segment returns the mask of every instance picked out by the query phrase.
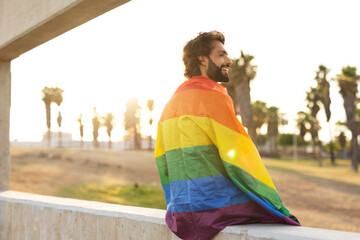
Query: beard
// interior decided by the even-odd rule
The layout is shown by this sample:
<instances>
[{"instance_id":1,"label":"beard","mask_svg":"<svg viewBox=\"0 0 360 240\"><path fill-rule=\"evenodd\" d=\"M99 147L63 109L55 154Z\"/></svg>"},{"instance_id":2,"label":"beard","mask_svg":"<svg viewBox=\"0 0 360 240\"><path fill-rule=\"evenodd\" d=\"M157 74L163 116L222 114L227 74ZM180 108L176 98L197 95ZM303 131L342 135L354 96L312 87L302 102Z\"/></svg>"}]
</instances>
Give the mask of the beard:
<instances>
[{"instance_id":1,"label":"beard","mask_svg":"<svg viewBox=\"0 0 360 240\"><path fill-rule=\"evenodd\" d=\"M206 71L208 77L212 80L216 82L229 82L229 77L227 73L223 73L222 71L222 67L226 66L228 66L224 64L219 67L208 57L209 61L209 63L208 67L207 72Z\"/></svg>"}]
</instances>

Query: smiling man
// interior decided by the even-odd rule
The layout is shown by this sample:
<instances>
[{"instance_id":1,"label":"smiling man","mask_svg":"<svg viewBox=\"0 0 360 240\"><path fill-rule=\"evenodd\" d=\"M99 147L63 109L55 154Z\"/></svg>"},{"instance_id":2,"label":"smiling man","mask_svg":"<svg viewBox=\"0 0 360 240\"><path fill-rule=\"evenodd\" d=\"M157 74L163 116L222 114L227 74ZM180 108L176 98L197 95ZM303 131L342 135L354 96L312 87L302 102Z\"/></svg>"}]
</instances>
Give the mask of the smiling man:
<instances>
[{"instance_id":1,"label":"smiling man","mask_svg":"<svg viewBox=\"0 0 360 240\"><path fill-rule=\"evenodd\" d=\"M263 223L278 223L294 225L299 225L297 219L291 215L282 203L275 187L252 141L236 117L232 101L225 88L217 82L229 82L228 72L232 63L224 47L225 39L222 33L215 31L201 33L186 44L183 50L183 59L185 66L185 76L188 80L181 84L165 107L158 125L158 130L155 153L156 160L167 204L166 222L171 230L179 237L183 239L210 239L227 226L238 224Z\"/></svg>"}]
</instances>

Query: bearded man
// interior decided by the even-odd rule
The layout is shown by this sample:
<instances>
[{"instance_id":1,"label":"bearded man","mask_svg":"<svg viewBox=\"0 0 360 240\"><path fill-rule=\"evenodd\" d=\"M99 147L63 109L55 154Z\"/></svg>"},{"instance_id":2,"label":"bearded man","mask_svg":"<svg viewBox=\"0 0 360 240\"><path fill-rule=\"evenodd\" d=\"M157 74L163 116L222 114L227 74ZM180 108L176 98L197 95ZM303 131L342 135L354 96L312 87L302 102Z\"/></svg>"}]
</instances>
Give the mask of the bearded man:
<instances>
[{"instance_id":1,"label":"bearded man","mask_svg":"<svg viewBox=\"0 0 360 240\"><path fill-rule=\"evenodd\" d=\"M181 84L165 107L158 125L158 129L155 153L156 160L167 204L167 209L165 220L172 232L182 239L210 239L227 226L238 224L265 223L275 223L295 225L299 225L297 219L291 215L282 203L275 187L267 171L264 166L256 148L235 114L233 103L225 88L217 82L229 82L228 72L232 63L224 47L225 41L224 35L216 31L201 33L187 43L183 50L183 61L185 65L185 76L188 80Z\"/></svg>"}]
</instances>

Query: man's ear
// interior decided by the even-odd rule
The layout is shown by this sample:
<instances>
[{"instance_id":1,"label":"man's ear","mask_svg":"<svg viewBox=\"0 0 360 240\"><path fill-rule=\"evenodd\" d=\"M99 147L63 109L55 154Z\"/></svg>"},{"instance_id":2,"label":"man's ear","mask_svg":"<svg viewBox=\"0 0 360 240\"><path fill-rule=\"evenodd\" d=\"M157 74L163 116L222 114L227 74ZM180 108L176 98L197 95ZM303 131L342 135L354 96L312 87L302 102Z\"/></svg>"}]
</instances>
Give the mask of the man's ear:
<instances>
[{"instance_id":1,"label":"man's ear","mask_svg":"<svg viewBox=\"0 0 360 240\"><path fill-rule=\"evenodd\" d=\"M207 60L208 60L206 56L198 56L199 61L201 65L206 66L207 62Z\"/></svg>"}]
</instances>

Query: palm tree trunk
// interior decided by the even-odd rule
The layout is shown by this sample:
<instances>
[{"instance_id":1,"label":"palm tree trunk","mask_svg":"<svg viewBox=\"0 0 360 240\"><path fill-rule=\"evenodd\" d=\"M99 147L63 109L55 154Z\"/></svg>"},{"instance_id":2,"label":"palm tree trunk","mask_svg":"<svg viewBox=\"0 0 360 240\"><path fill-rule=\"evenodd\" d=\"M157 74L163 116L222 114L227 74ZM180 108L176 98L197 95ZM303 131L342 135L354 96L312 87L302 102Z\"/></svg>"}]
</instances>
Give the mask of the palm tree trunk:
<instances>
[{"instance_id":1,"label":"palm tree trunk","mask_svg":"<svg viewBox=\"0 0 360 240\"><path fill-rule=\"evenodd\" d=\"M277 140L278 140L277 136L274 136L274 155L277 157L279 157L278 147Z\"/></svg>"},{"instance_id":2,"label":"palm tree trunk","mask_svg":"<svg viewBox=\"0 0 360 240\"><path fill-rule=\"evenodd\" d=\"M81 123L80 128L80 135L81 137L80 146L82 149L84 145L83 136L83 126Z\"/></svg>"},{"instance_id":3,"label":"palm tree trunk","mask_svg":"<svg viewBox=\"0 0 360 240\"><path fill-rule=\"evenodd\" d=\"M273 157L278 157L277 143L277 139L276 136L269 136L269 141L270 151L270 155Z\"/></svg>"},{"instance_id":4,"label":"palm tree trunk","mask_svg":"<svg viewBox=\"0 0 360 240\"><path fill-rule=\"evenodd\" d=\"M352 163L351 168L356 172L358 172L358 167L359 151L359 147L357 139L358 134L357 129L357 125L355 117L356 113L356 108L355 104L356 100L356 96L355 95L351 95L344 98L344 107L346 112L347 120L347 126L349 130L350 130L352 134L351 143L352 154L351 155L351 161Z\"/></svg>"},{"instance_id":5,"label":"palm tree trunk","mask_svg":"<svg viewBox=\"0 0 360 240\"><path fill-rule=\"evenodd\" d=\"M58 146L61 147L62 147L62 134L60 129L59 128L58 136L59 140L58 141Z\"/></svg>"},{"instance_id":6,"label":"palm tree trunk","mask_svg":"<svg viewBox=\"0 0 360 240\"><path fill-rule=\"evenodd\" d=\"M246 81L242 81L237 87L237 91L239 99L240 111L240 113L242 120L243 125L248 129L248 133L250 137L256 146L256 139L257 141L256 134L256 129L253 123L253 118L251 102L250 91L250 87L248 82Z\"/></svg>"},{"instance_id":7,"label":"palm tree trunk","mask_svg":"<svg viewBox=\"0 0 360 240\"><path fill-rule=\"evenodd\" d=\"M152 137L153 136L149 135L149 150L152 150Z\"/></svg>"},{"instance_id":8,"label":"palm tree trunk","mask_svg":"<svg viewBox=\"0 0 360 240\"><path fill-rule=\"evenodd\" d=\"M318 145L317 143L318 149L318 163L319 167L322 167L322 158L321 151L322 151L320 142L318 140Z\"/></svg>"},{"instance_id":9,"label":"palm tree trunk","mask_svg":"<svg viewBox=\"0 0 360 240\"><path fill-rule=\"evenodd\" d=\"M50 105L51 103L46 102L45 105L46 109L46 113L47 127L48 130L47 135L47 143L48 147L50 147L51 137L51 105Z\"/></svg>"},{"instance_id":10,"label":"palm tree trunk","mask_svg":"<svg viewBox=\"0 0 360 240\"><path fill-rule=\"evenodd\" d=\"M240 106L239 102L239 98L237 96L235 87L233 83L231 82L227 83L226 85L228 93L228 95L232 98L235 111L235 114L238 115L240 114L239 106Z\"/></svg>"},{"instance_id":11,"label":"palm tree trunk","mask_svg":"<svg viewBox=\"0 0 360 240\"><path fill-rule=\"evenodd\" d=\"M248 127L248 132L250 137L255 145L257 145L257 137L256 130L253 126L249 126L251 127Z\"/></svg>"},{"instance_id":12,"label":"palm tree trunk","mask_svg":"<svg viewBox=\"0 0 360 240\"><path fill-rule=\"evenodd\" d=\"M97 133L95 129L93 132L94 139L93 140L93 144L94 148L98 148L99 147L99 143L97 139L98 137L98 131Z\"/></svg>"},{"instance_id":13,"label":"palm tree trunk","mask_svg":"<svg viewBox=\"0 0 360 240\"><path fill-rule=\"evenodd\" d=\"M355 127L355 130L351 130L352 134L351 142L352 152L351 161L352 163L351 168L356 172L358 172L358 168L359 152L359 147L357 137L357 131Z\"/></svg>"},{"instance_id":14,"label":"palm tree trunk","mask_svg":"<svg viewBox=\"0 0 360 240\"><path fill-rule=\"evenodd\" d=\"M342 149L342 153L343 159L346 159L347 158L346 154L347 156L346 151L346 147L343 147Z\"/></svg>"},{"instance_id":15,"label":"palm tree trunk","mask_svg":"<svg viewBox=\"0 0 360 240\"><path fill-rule=\"evenodd\" d=\"M336 164L335 159L334 146L333 148L332 134L330 122L328 122L329 124L329 129L330 141L329 145L330 143L330 151L331 163L334 167Z\"/></svg>"},{"instance_id":16,"label":"palm tree trunk","mask_svg":"<svg viewBox=\"0 0 360 240\"><path fill-rule=\"evenodd\" d=\"M336 160L334 151L333 142L334 141L330 140L330 153L331 163L334 167L336 164Z\"/></svg>"},{"instance_id":17,"label":"palm tree trunk","mask_svg":"<svg viewBox=\"0 0 360 240\"><path fill-rule=\"evenodd\" d=\"M50 147L51 147L51 143L50 145L51 141L51 132L50 128L48 128L47 135L47 146Z\"/></svg>"},{"instance_id":18,"label":"palm tree trunk","mask_svg":"<svg viewBox=\"0 0 360 240\"><path fill-rule=\"evenodd\" d=\"M141 145L140 141L139 137L140 139L140 137L136 127L134 127L134 148L138 150L139 149L141 148L140 143Z\"/></svg>"},{"instance_id":19,"label":"palm tree trunk","mask_svg":"<svg viewBox=\"0 0 360 240\"><path fill-rule=\"evenodd\" d=\"M314 139L312 139L312 148L313 158L316 159L317 158L316 151L316 144Z\"/></svg>"}]
</instances>

